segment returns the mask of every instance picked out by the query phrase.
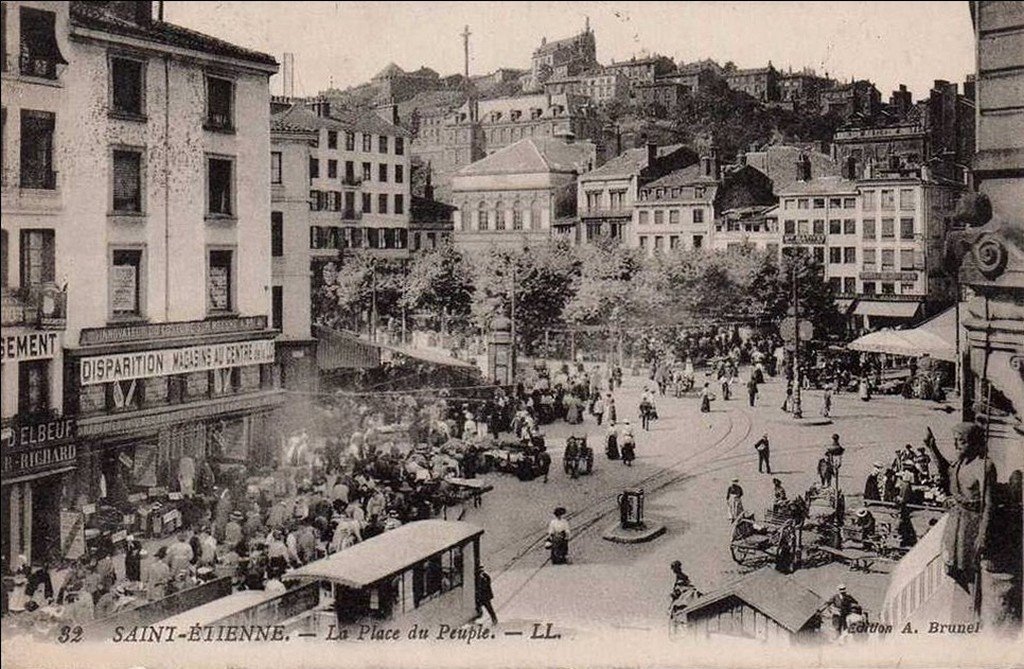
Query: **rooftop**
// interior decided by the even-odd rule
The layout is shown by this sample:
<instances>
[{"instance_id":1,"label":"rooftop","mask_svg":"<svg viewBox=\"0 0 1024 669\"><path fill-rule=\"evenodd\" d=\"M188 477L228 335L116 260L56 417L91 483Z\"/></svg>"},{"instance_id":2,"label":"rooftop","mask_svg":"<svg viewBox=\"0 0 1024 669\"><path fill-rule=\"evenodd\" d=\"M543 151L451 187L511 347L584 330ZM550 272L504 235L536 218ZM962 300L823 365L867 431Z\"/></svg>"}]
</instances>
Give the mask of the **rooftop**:
<instances>
[{"instance_id":1,"label":"rooftop","mask_svg":"<svg viewBox=\"0 0 1024 669\"><path fill-rule=\"evenodd\" d=\"M586 180L634 176L648 166L646 146L626 150L621 154L613 158L600 167L586 174L584 178ZM664 157L686 146L683 144L658 146L657 157Z\"/></svg>"},{"instance_id":2,"label":"rooftop","mask_svg":"<svg viewBox=\"0 0 1024 669\"><path fill-rule=\"evenodd\" d=\"M563 172L582 172L581 166L594 157L594 146L588 142L567 143L557 138L527 138L505 147L482 159L464 167L455 176L470 176L494 174L517 174Z\"/></svg>"},{"instance_id":3,"label":"rooftop","mask_svg":"<svg viewBox=\"0 0 1024 669\"><path fill-rule=\"evenodd\" d=\"M264 53L244 48L214 37L170 23L154 20L144 23L131 21L111 13L103 3L88 2L77 0L70 3L70 16L72 25L139 39L163 45L176 47L246 61L276 68L278 64L274 56Z\"/></svg>"},{"instance_id":4,"label":"rooftop","mask_svg":"<svg viewBox=\"0 0 1024 669\"><path fill-rule=\"evenodd\" d=\"M271 116L271 130L282 132L314 132L325 128L329 130L362 132L368 134L372 134L409 137L409 131L389 123L372 111L359 111L339 110L328 117L320 117L302 104L296 104L286 110Z\"/></svg>"},{"instance_id":5,"label":"rooftop","mask_svg":"<svg viewBox=\"0 0 1024 669\"><path fill-rule=\"evenodd\" d=\"M825 603L821 597L789 576L781 574L770 567L765 567L744 577L730 585L716 592L710 593L693 604L688 611L688 616L696 616L703 609L730 597L735 597L764 614L792 633L800 631L819 611Z\"/></svg>"},{"instance_id":6,"label":"rooftop","mask_svg":"<svg viewBox=\"0 0 1024 669\"><path fill-rule=\"evenodd\" d=\"M701 165L698 163L672 172L667 175L644 186L645 190L660 188L703 184L712 185L719 183L712 177L701 174Z\"/></svg>"},{"instance_id":7,"label":"rooftop","mask_svg":"<svg viewBox=\"0 0 1024 669\"><path fill-rule=\"evenodd\" d=\"M837 176L824 176L805 181L795 181L778 193L782 196L848 194L853 195L857 193L856 182Z\"/></svg>"}]
</instances>

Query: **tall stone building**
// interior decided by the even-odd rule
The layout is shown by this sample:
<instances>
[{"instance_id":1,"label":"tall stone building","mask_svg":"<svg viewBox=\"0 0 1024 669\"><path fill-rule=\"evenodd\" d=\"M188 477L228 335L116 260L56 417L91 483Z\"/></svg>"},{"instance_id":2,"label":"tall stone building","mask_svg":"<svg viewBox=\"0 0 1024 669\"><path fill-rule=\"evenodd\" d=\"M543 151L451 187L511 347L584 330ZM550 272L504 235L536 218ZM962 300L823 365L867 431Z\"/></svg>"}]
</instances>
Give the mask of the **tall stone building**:
<instances>
[{"instance_id":1,"label":"tall stone building","mask_svg":"<svg viewBox=\"0 0 1024 669\"><path fill-rule=\"evenodd\" d=\"M273 462L278 441L272 417L281 403L275 355L275 332L268 322L271 306L269 174L269 77L277 71L276 59L154 18L150 2L4 2L4 49L17 45L18 58L4 52L3 255L18 259L19 275L3 277L3 546L5 557L64 558L83 549L76 537L94 504L122 506L140 492L167 503L166 491L203 483L197 473L211 467L222 471ZM142 526L137 515L122 524L128 532ZM26 434L46 434L46 439L25 439Z\"/></svg>"},{"instance_id":2,"label":"tall stone building","mask_svg":"<svg viewBox=\"0 0 1024 669\"><path fill-rule=\"evenodd\" d=\"M561 79L579 74L599 66L596 57L596 40L587 20L584 30L572 37L549 42L543 37L541 44L533 53L530 72L523 78L524 90L528 92L536 92L542 90L544 83L552 78Z\"/></svg>"}]
</instances>

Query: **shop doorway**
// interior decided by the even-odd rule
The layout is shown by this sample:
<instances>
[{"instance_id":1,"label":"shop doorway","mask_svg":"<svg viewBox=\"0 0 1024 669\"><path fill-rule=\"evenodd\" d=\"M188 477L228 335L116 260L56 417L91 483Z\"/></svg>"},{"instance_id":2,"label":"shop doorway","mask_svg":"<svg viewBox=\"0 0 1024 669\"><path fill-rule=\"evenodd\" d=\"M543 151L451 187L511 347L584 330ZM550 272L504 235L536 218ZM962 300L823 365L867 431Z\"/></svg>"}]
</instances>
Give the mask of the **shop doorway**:
<instances>
[{"instance_id":1,"label":"shop doorway","mask_svg":"<svg viewBox=\"0 0 1024 669\"><path fill-rule=\"evenodd\" d=\"M32 515L32 550L33 562L37 563L44 560L52 562L60 558L60 513L62 489L60 476L48 476L34 482L32 493L33 502Z\"/></svg>"}]
</instances>

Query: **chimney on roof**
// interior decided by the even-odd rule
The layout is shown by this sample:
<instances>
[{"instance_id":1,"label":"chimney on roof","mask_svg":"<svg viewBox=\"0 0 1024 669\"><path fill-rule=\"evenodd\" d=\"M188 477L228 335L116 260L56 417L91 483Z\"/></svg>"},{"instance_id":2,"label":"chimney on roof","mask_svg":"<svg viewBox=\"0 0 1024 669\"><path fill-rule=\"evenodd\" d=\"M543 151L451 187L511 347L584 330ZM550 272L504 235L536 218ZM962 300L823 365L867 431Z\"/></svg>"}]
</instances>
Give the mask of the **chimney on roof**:
<instances>
[{"instance_id":1,"label":"chimney on roof","mask_svg":"<svg viewBox=\"0 0 1024 669\"><path fill-rule=\"evenodd\" d=\"M323 118L329 117L331 114L331 105L330 101L323 97L319 97L312 100L308 105L315 114L317 116Z\"/></svg>"},{"instance_id":2,"label":"chimney on roof","mask_svg":"<svg viewBox=\"0 0 1024 669\"><path fill-rule=\"evenodd\" d=\"M294 53L284 52L282 58L283 94L286 98L292 98L294 95Z\"/></svg>"},{"instance_id":3,"label":"chimney on roof","mask_svg":"<svg viewBox=\"0 0 1024 669\"><path fill-rule=\"evenodd\" d=\"M708 148L706 155L701 157L701 175L718 180L721 174L717 153L717 149L712 143Z\"/></svg>"},{"instance_id":4,"label":"chimney on roof","mask_svg":"<svg viewBox=\"0 0 1024 669\"><path fill-rule=\"evenodd\" d=\"M796 162L797 180L805 182L811 180L811 163L809 158L806 153L802 152Z\"/></svg>"},{"instance_id":5,"label":"chimney on roof","mask_svg":"<svg viewBox=\"0 0 1024 669\"><path fill-rule=\"evenodd\" d=\"M431 201L434 201L434 189L432 183L432 164L429 160L426 166L426 172L424 190L424 198Z\"/></svg>"},{"instance_id":6,"label":"chimney on roof","mask_svg":"<svg viewBox=\"0 0 1024 669\"><path fill-rule=\"evenodd\" d=\"M655 165L657 160L658 146L655 142L649 141L646 144L647 167L652 169Z\"/></svg>"}]
</instances>

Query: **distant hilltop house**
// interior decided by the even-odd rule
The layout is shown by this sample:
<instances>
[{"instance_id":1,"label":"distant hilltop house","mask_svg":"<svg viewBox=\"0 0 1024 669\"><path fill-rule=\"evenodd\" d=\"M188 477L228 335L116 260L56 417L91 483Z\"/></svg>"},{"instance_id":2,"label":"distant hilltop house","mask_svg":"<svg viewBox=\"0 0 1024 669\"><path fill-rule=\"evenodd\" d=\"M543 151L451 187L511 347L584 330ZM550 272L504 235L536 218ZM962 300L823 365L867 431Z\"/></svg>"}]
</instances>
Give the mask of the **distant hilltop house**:
<instances>
[{"instance_id":1,"label":"distant hilltop house","mask_svg":"<svg viewBox=\"0 0 1024 669\"><path fill-rule=\"evenodd\" d=\"M406 72L392 61L371 79L371 84L376 90L376 95L379 100L386 100L397 103L410 99L418 93L425 91L434 91L443 87L440 75L435 71L427 67L422 67L413 72Z\"/></svg>"},{"instance_id":2,"label":"distant hilltop house","mask_svg":"<svg viewBox=\"0 0 1024 669\"><path fill-rule=\"evenodd\" d=\"M575 75L599 66L596 56L596 39L587 19L584 30L576 35L568 38L549 42L543 37L541 44L533 53L530 72L523 76L523 90L529 92L540 91L546 81L552 78L563 78Z\"/></svg>"}]
</instances>

